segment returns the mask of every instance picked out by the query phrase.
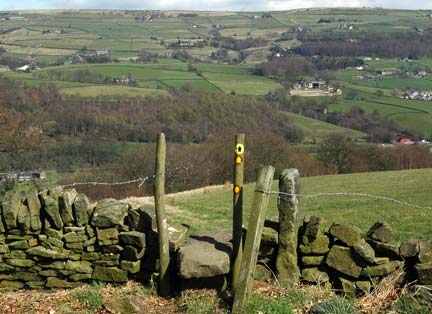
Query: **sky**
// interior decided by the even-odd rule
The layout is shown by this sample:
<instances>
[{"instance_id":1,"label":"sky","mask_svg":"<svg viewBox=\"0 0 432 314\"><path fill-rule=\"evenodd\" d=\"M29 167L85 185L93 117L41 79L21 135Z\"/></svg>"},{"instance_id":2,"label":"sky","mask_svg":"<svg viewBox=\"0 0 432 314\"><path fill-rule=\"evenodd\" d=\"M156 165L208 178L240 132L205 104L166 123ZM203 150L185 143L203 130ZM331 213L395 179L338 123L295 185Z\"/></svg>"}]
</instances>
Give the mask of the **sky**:
<instances>
[{"instance_id":1,"label":"sky","mask_svg":"<svg viewBox=\"0 0 432 314\"><path fill-rule=\"evenodd\" d=\"M338 0L207 0L203 1L191 0L161 0L157 1L151 0L14 0L0 0L0 10L41 9L117 9L168 10L212 10L235 11L286 10L298 8L315 7L360 7L364 6L371 7L395 8L406 9L432 9L432 0L426 0Z\"/></svg>"}]
</instances>

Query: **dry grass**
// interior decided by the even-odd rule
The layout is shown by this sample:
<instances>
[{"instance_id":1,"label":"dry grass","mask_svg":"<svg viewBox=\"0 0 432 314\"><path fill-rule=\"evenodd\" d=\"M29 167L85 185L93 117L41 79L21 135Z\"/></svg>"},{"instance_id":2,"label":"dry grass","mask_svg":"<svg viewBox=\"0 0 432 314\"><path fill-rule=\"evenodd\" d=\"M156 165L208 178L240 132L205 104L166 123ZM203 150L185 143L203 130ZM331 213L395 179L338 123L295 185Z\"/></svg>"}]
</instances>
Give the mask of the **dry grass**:
<instances>
[{"instance_id":1,"label":"dry grass","mask_svg":"<svg viewBox=\"0 0 432 314\"><path fill-rule=\"evenodd\" d=\"M117 286L108 284L98 287L86 285L78 288L65 290L61 289L50 291L24 290L14 291L4 291L0 292L0 314L50 314L73 313L75 314L84 313L110 314L114 312L101 306L105 302L123 298L130 295L136 295L146 301L142 303L144 307L143 313L160 313L169 314L176 313L176 305L174 299L165 299L157 297L154 293L153 289L144 287L138 283L131 281L125 285ZM100 305L96 307L94 305L98 302L97 298L100 298Z\"/></svg>"},{"instance_id":2,"label":"dry grass","mask_svg":"<svg viewBox=\"0 0 432 314\"><path fill-rule=\"evenodd\" d=\"M136 296L142 308L141 313L157 314L161 313L168 314L229 314L229 306L226 301L233 298L228 295L222 297L212 290L186 290L175 298L167 299L161 298L156 295L154 287L145 287L133 281L121 286L94 284L96 285L85 285L76 289L48 291L30 291L26 290L14 291L0 291L0 314L30 313L35 314L44 314L77 313L113 314L114 312L102 305L109 301L119 300L125 297ZM310 285L302 284L293 289L285 289L277 286L277 282L270 282L266 283L255 281L253 290L254 294L253 301L258 299L261 304L281 303L293 309L295 314L307 314L315 304L323 302L332 301L354 305L362 313L372 314L379 313L385 313L404 291L404 289L395 288L395 284L403 273L401 269L387 277L369 294L357 299L350 301L336 295L335 291L327 289L320 285Z\"/></svg>"},{"instance_id":3,"label":"dry grass","mask_svg":"<svg viewBox=\"0 0 432 314\"><path fill-rule=\"evenodd\" d=\"M381 312L385 309L389 307L397 297L401 289L395 288L396 284L399 279L403 274L403 270L399 269L393 273L382 280L379 285L376 286L372 292L357 300L356 304L359 309L364 313L372 314Z\"/></svg>"}]
</instances>

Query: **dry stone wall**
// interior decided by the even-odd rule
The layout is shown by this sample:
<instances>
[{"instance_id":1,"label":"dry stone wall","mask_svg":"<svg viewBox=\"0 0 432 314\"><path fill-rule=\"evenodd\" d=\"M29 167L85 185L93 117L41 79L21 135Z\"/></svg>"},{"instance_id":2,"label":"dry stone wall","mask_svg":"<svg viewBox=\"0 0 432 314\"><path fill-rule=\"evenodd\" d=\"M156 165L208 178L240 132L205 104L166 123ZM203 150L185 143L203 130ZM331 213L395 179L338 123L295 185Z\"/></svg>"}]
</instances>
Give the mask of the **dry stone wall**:
<instances>
[{"instance_id":1,"label":"dry stone wall","mask_svg":"<svg viewBox=\"0 0 432 314\"><path fill-rule=\"evenodd\" d=\"M397 245L389 243L393 240L393 232L390 226L383 222L376 222L367 233L355 227L337 224L333 224L327 229L321 218L314 217L306 217L299 233L299 262L303 279L311 283L327 285L350 295L368 292L385 277L400 269L403 271L398 284L415 283L423 285L432 285L432 240L409 240Z\"/></svg>"},{"instance_id":2,"label":"dry stone wall","mask_svg":"<svg viewBox=\"0 0 432 314\"><path fill-rule=\"evenodd\" d=\"M2 197L0 211L0 288L72 288L93 280L120 283L133 279L146 282L158 269L158 238L154 207L137 207L130 204L112 199L103 199L93 206L86 196L75 191L56 188L43 192L33 191L21 192L12 190ZM327 227L325 222L317 216L305 218L298 232L297 261L302 280L331 287L350 295L369 292L380 280L398 270L404 270L399 284L415 282L422 285L432 285L432 240L408 240L398 245L392 244L393 231L386 223L378 222L366 233L354 227L337 224ZM168 227L170 238L170 250L176 263L172 263L173 270L178 276L178 288L194 287L224 289L230 272L232 230L228 229L191 235L188 241L184 242L188 228L182 225L173 224ZM293 267L277 262L278 256L287 250L286 242L281 241L280 223L266 221L261 243L258 262L266 266L259 269L257 276L268 280L274 273L280 274L280 267L285 267L284 272L291 272ZM272 272L260 271L271 268Z\"/></svg>"},{"instance_id":3,"label":"dry stone wall","mask_svg":"<svg viewBox=\"0 0 432 314\"><path fill-rule=\"evenodd\" d=\"M64 190L59 187L43 192L34 191L26 192L11 191L2 197L0 211L0 288L71 288L93 280L121 283L132 279L147 281L157 269L158 261L158 241L154 208L134 208L130 204L112 199L104 199L93 206L85 195L72 190ZM187 228L181 225L172 225L170 229L170 250L175 251L186 235Z\"/></svg>"}]
</instances>

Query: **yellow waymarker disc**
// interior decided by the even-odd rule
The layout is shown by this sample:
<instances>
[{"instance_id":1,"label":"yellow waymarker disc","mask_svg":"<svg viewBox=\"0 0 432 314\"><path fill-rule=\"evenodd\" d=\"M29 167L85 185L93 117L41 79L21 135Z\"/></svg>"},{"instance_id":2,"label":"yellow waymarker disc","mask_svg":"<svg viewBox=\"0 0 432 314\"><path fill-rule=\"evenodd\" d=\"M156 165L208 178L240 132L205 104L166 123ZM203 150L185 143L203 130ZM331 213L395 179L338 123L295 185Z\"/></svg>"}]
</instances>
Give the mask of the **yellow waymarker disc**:
<instances>
[{"instance_id":1,"label":"yellow waymarker disc","mask_svg":"<svg viewBox=\"0 0 432 314\"><path fill-rule=\"evenodd\" d=\"M237 194L240 192L241 188L242 187L236 186L234 188L234 193Z\"/></svg>"},{"instance_id":2,"label":"yellow waymarker disc","mask_svg":"<svg viewBox=\"0 0 432 314\"><path fill-rule=\"evenodd\" d=\"M236 155L243 155L244 153L244 145L242 144L237 144L236 147Z\"/></svg>"},{"instance_id":3,"label":"yellow waymarker disc","mask_svg":"<svg viewBox=\"0 0 432 314\"><path fill-rule=\"evenodd\" d=\"M239 156L237 156L235 160L236 164L241 164L242 162L242 158Z\"/></svg>"}]
</instances>

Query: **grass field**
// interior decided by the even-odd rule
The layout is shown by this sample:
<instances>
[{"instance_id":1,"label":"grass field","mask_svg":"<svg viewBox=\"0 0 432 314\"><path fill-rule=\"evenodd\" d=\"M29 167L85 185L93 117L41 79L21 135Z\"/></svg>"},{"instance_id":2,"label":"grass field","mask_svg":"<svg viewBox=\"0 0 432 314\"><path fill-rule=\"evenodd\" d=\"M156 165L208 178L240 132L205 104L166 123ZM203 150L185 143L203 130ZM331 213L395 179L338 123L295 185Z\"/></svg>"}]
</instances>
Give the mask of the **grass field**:
<instances>
[{"instance_id":1,"label":"grass field","mask_svg":"<svg viewBox=\"0 0 432 314\"><path fill-rule=\"evenodd\" d=\"M86 97L103 96L123 96L123 95L131 97L140 96L149 96L162 95L167 93L161 90L154 89L136 88L121 86L86 86L84 87L74 87L64 88L62 91L63 94L72 95L78 95Z\"/></svg>"},{"instance_id":2,"label":"grass field","mask_svg":"<svg viewBox=\"0 0 432 314\"><path fill-rule=\"evenodd\" d=\"M78 12L28 11L21 12L22 19L0 20L0 43L6 50L6 55L23 59L27 62L36 61L51 64L64 60L83 48L108 50L111 57L120 58L120 63L90 65L86 64L45 67L34 73L55 70L68 71L86 69L111 77L129 76L137 80L137 86L116 86L111 90L104 85L38 80L28 74L7 73L3 75L26 81L32 85L54 83L64 94L99 95L124 94L130 96L156 94L161 90L179 89L206 92L218 92L253 95L262 95L283 87L278 81L251 74L250 69L256 64L266 60L270 53L271 43L277 41L281 46L289 48L301 44L298 37L281 39L281 34L291 27L302 26L314 32L348 32L339 28L342 22L355 26L351 33L370 31L393 32L398 31L413 32L416 27L425 28L432 27L432 20L424 17L425 11L384 10L379 8L337 8L327 9L318 8L271 12L266 18L263 12L196 12L196 16L184 16L178 11L157 12L133 11L106 11L94 10ZM399 97L409 89L432 90L432 77L418 78L378 77L374 80L354 81L353 76L362 75L360 71L346 69L334 72L336 79L344 89L355 89L360 95L355 99L342 99L329 107L329 111L346 111L355 106L359 106L369 113L375 112L426 138L432 138L432 104L428 102L404 100ZM203 47L183 47L194 59L192 65L198 69L198 73L188 71L187 63L168 57L160 57L157 64L135 64L128 61L142 50L167 56L174 51L168 44L180 40L194 42L214 37L212 31L218 31L221 36L231 36L238 40L249 38L263 38L269 41L263 46L243 49L249 54L244 63L236 65L215 63L209 56L219 48L206 43ZM395 59L366 60L370 70L395 69L432 68L432 59L420 59L409 62L402 62ZM313 129L315 121L301 119L301 124ZM237 57L240 52L233 50L228 50L229 57ZM319 23L324 19L334 19L329 23ZM376 96L378 90L383 92L383 96ZM317 132L306 132L308 137Z\"/></svg>"},{"instance_id":3,"label":"grass field","mask_svg":"<svg viewBox=\"0 0 432 314\"><path fill-rule=\"evenodd\" d=\"M354 106L362 108L365 112L370 113L376 112L382 116L387 118L399 124L402 127L414 131L422 137L432 138L432 103L427 101L401 99L400 97L406 90L422 90L427 91L432 90L432 81L431 77L419 79L415 78L381 77L371 80L357 81L352 79L353 76L358 75L360 72L353 70L343 70L336 73L336 79L340 82L344 89L351 89L357 91L358 95L355 99L346 98L329 106L329 111L348 111ZM377 61L382 63L383 68L395 65L390 61ZM429 59L419 60L426 65L429 61ZM382 96L377 95L377 92L382 92Z\"/></svg>"},{"instance_id":4,"label":"grass field","mask_svg":"<svg viewBox=\"0 0 432 314\"><path fill-rule=\"evenodd\" d=\"M318 142L322 139L326 137L331 134L338 133L350 138L357 139L363 138L367 136L365 133L350 129L339 127L335 125L327 123L290 112L283 112L284 115L286 115L302 128L307 141Z\"/></svg>"},{"instance_id":5,"label":"grass field","mask_svg":"<svg viewBox=\"0 0 432 314\"><path fill-rule=\"evenodd\" d=\"M386 221L392 226L395 232L394 242L414 238L430 239L432 235L432 220L431 209L418 209L382 200L364 197L338 196L325 196L314 198L301 198L301 216L310 215L316 215L325 219L329 224L333 222L357 226L366 232L376 221ZM432 169L421 169L419 170L397 171L311 177L301 178L301 194L309 194L335 192L345 192L366 193L394 198L421 206L432 206ZM223 191L209 192L205 194L173 199L173 203L180 208L180 212L173 214L172 219L190 224L194 230L203 230L230 227L232 223L232 191L228 189ZM253 192L254 184L247 184L244 191L244 224L247 225ZM277 220L277 197L271 195L268 218ZM277 181L275 181L272 189L277 191Z\"/></svg>"},{"instance_id":6,"label":"grass field","mask_svg":"<svg viewBox=\"0 0 432 314\"><path fill-rule=\"evenodd\" d=\"M2 75L17 79L27 81L34 85L39 81L43 83L51 82L57 85L64 93L69 94L72 92L68 89L63 91L64 83L78 83L73 82L49 81L45 79L35 79L38 75L46 73L52 70L66 72L86 69L112 78L124 76L130 77L136 80L139 88L127 86L116 86L117 91L124 89L123 94L145 94L140 88L160 88L164 89L175 88L189 88L197 91L210 92L221 91L227 93L234 92L238 94L244 94L259 95L264 94L282 87L278 82L259 76L253 75L248 67L240 65L206 64L193 64L202 74L187 71L187 64L180 62L162 62L154 64L134 64L127 61L125 62L110 64L88 64L68 65L52 67L47 67L28 73L7 72ZM102 95L106 94L107 88L102 85L100 89L92 88L90 94L97 95L100 90ZM79 84L78 86L88 86L89 84ZM82 91L81 95L86 95L89 93Z\"/></svg>"}]
</instances>

